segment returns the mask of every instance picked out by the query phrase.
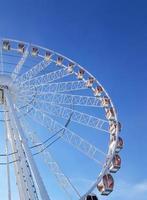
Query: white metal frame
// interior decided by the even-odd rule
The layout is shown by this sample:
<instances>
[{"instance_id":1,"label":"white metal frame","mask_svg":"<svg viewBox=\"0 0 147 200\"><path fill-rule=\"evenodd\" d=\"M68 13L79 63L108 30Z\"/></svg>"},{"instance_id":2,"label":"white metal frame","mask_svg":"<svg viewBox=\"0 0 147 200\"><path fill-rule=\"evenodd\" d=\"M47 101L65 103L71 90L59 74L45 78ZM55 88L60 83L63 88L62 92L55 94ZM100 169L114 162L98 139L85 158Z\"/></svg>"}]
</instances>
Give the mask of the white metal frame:
<instances>
[{"instance_id":1,"label":"white metal frame","mask_svg":"<svg viewBox=\"0 0 147 200\"><path fill-rule=\"evenodd\" d=\"M12 81L9 85L10 89L5 89L5 93L6 103L7 108L11 114L12 121L11 124L6 120L6 127L8 134L10 138L10 142L13 150L17 150L18 145L19 151L22 157L23 152L22 145L27 158L31 168L31 172L33 173L33 177L38 186L38 189L42 199L47 200L51 198L48 195L42 180L40 176L37 168L34 162L29 148L28 147L23 128L20 123L14 103L21 104L26 105L26 109L28 114L35 118L39 117L37 121L48 128L51 128L53 123L57 129L64 128L66 133L63 139L70 144L75 146L78 150L82 151L82 150L78 142L77 145L71 141L73 138L78 139L81 145L83 143L88 146L87 152L84 151L85 154L95 160L94 155L95 152L100 150L81 138L73 132L63 126L52 119L48 115L52 115L58 110L62 111L60 116L67 119L68 117L63 113L69 113L73 112L74 117L71 117L71 121L75 121L82 124L82 118L86 120L83 124L110 133L110 141L115 134L115 140L113 145L109 145L108 151L105 155L107 159L103 165L102 170L93 186L79 199L84 200L86 195L92 192L92 191L100 181L104 174L106 174L109 170L110 164L114 156L118 138L118 127L115 132L113 136L108 129L111 121L99 119L81 112L75 111L71 109L64 107L63 104L71 105L73 104L80 106L103 107L101 104L101 97L93 97L78 95L71 95L61 93L63 92L69 92L79 90L86 90L87 88L86 84L88 77L92 77L94 80L94 87L93 84L90 89L94 92L96 84L101 87L105 96L107 96L110 100L110 105L114 110L114 119L117 123L118 121L114 106L108 94L103 87L96 78L92 75L84 68L77 63L70 59L54 51L35 45L23 42L26 46L26 49L21 58L12 72L11 79L12 77ZM43 54L39 52L38 57L42 59L39 63L36 64L29 70L22 74L20 73L23 66L29 55L32 45L43 51L51 52L52 56L50 60L46 61ZM60 68L62 69L43 75L39 74L48 67L52 63L56 63L57 57L62 57L66 62L61 63ZM57 80L71 75L78 76L78 69L84 70L87 78L83 77L82 76L82 80L63 82L53 83ZM23 200L23 188L25 185L20 171L20 167L18 163L15 163L16 179L20 184L19 188L20 198ZM76 67L71 74L67 70L67 63L73 63ZM41 104L43 105L48 104L53 112L48 111L38 108ZM2 69L1 74L5 74L2 53L2 46L1 48L1 65ZM34 92L37 96L42 95L44 99L42 100L35 98L35 101L30 102L33 97ZM21 41L14 40L8 39L2 39L7 40L16 44L20 43ZM51 127L46 126L45 121L52 122ZM23 144L15 144L15 140L19 141L20 137ZM11 49L14 53L17 51L16 47L12 47ZM96 120L98 121L94 125L90 125L90 121L92 122ZM10 119L9 117L6 111L5 115L5 119ZM107 129L102 127L106 122L108 125ZM14 155L14 160L17 159L17 155ZM13 129L15 129L14 133L12 130L12 125L14 125ZM15 103L12 94L16 99ZM16 174L19 170L20 175ZM58 106L52 103L58 103ZM25 112L25 109L20 111ZM25 172L25 173L27 177L27 172ZM50 98L50 101L47 100Z\"/></svg>"}]
</instances>

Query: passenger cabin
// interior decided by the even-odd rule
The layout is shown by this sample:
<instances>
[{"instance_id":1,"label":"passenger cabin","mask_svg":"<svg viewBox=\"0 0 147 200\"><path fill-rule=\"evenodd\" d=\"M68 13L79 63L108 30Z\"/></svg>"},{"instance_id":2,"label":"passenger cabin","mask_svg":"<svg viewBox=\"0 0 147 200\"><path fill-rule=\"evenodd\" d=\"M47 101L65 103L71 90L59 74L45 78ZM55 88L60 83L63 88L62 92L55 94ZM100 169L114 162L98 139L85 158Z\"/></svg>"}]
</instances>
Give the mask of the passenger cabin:
<instances>
[{"instance_id":1,"label":"passenger cabin","mask_svg":"<svg viewBox=\"0 0 147 200\"><path fill-rule=\"evenodd\" d=\"M45 60L48 61L49 61L51 57L51 53L50 52L46 52L45 55Z\"/></svg>"},{"instance_id":2,"label":"passenger cabin","mask_svg":"<svg viewBox=\"0 0 147 200\"><path fill-rule=\"evenodd\" d=\"M115 152L116 150L116 154L117 152L118 154L123 147L124 143L123 144L123 139L120 137L118 137L118 139L116 148Z\"/></svg>"},{"instance_id":3,"label":"passenger cabin","mask_svg":"<svg viewBox=\"0 0 147 200\"><path fill-rule=\"evenodd\" d=\"M101 105L104 107L108 107L110 104L110 99L106 96L104 96L101 101Z\"/></svg>"},{"instance_id":4,"label":"passenger cabin","mask_svg":"<svg viewBox=\"0 0 147 200\"><path fill-rule=\"evenodd\" d=\"M69 63L67 69L68 72L71 73L73 72L74 64L75 63Z\"/></svg>"},{"instance_id":5,"label":"passenger cabin","mask_svg":"<svg viewBox=\"0 0 147 200\"><path fill-rule=\"evenodd\" d=\"M8 41L3 41L3 50L10 50L10 42Z\"/></svg>"},{"instance_id":6,"label":"passenger cabin","mask_svg":"<svg viewBox=\"0 0 147 200\"><path fill-rule=\"evenodd\" d=\"M32 49L31 55L33 56L37 56L39 52L38 48L34 47Z\"/></svg>"},{"instance_id":7,"label":"passenger cabin","mask_svg":"<svg viewBox=\"0 0 147 200\"><path fill-rule=\"evenodd\" d=\"M115 119L115 115L114 110L113 108L110 108L106 110L106 118L109 120L114 120Z\"/></svg>"},{"instance_id":8,"label":"passenger cabin","mask_svg":"<svg viewBox=\"0 0 147 200\"><path fill-rule=\"evenodd\" d=\"M86 86L89 88L91 88L94 82L94 78L93 77L89 77L89 78L86 83Z\"/></svg>"},{"instance_id":9,"label":"passenger cabin","mask_svg":"<svg viewBox=\"0 0 147 200\"><path fill-rule=\"evenodd\" d=\"M57 58L56 64L59 66L62 65L64 59L60 56L58 57Z\"/></svg>"},{"instance_id":10,"label":"passenger cabin","mask_svg":"<svg viewBox=\"0 0 147 200\"><path fill-rule=\"evenodd\" d=\"M121 126L120 122L118 122L112 121L110 125L110 128L109 129L111 134L115 134L118 130L119 133L121 130Z\"/></svg>"},{"instance_id":11,"label":"passenger cabin","mask_svg":"<svg viewBox=\"0 0 147 200\"><path fill-rule=\"evenodd\" d=\"M84 70L82 69L80 69L77 75L77 78L80 80L82 80L84 75Z\"/></svg>"},{"instance_id":12,"label":"passenger cabin","mask_svg":"<svg viewBox=\"0 0 147 200\"><path fill-rule=\"evenodd\" d=\"M97 196L94 194L90 194L86 196L85 200L98 200Z\"/></svg>"},{"instance_id":13,"label":"passenger cabin","mask_svg":"<svg viewBox=\"0 0 147 200\"><path fill-rule=\"evenodd\" d=\"M23 43L19 43L18 46L18 52L23 53L24 53L25 49L25 45Z\"/></svg>"},{"instance_id":14,"label":"passenger cabin","mask_svg":"<svg viewBox=\"0 0 147 200\"><path fill-rule=\"evenodd\" d=\"M94 91L94 95L97 97L101 95L103 91L103 88L101 86L97 86Z\"/></svg>"},{"instance_id":15,"label":"passenger cabin","mask_svg":"<svg viewBox=\"0 0 147 200\"><path fill-rule=\"evenodd\" d=\"M114 156L110 166L110 171L111 173L115 173L120 169L121 165L121 159L119 155L118 154L114 155Z\"/></svg>"},{"instance_id":16,"label":"passenger cabin","mask_svg":"<svg viewBox=\"0 0 147 200\"><path fill-rule=\"evenodd\" d=\"M97 187L98 189L102 196L103 195L109 195L113 190L114 185L114 181L112 175L111 174L108 174L104 175L101 181L98 185Z\"/></svg>"}]
</instances>

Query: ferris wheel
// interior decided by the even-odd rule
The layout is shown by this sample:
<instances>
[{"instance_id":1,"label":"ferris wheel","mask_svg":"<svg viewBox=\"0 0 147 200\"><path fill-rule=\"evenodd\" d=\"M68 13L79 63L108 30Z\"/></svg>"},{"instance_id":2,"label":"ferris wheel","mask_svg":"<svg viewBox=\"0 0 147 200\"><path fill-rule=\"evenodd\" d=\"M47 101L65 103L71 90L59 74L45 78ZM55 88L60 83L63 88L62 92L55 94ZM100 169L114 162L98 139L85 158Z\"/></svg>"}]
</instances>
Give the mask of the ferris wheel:
<instances>
[{"instance_id":1,"label":"ferris wheel","mask_svg":"<svg viewBox=\"0 0 147 200\"><path fill-rule=\"evenodd\" d=\"M119 136L121 129L121 125L117 118L116 110L108 94L96 78L83 67L76 62L52 50L36 45L20 41L8 39L1 39L0 58L0 100L1 108L0 113L1 119L1 123L4 127L5 134L3 144L6 148L6 153L2 152L0 156L4 156L5 162L1 163L2 167L6 166L7 171L8 197L9 200L13 199L12 188L12 184L16 183L20 200L60 200L64 199L79 200L98 200L100 195L108 195L113 191L114 185L114 180L112 174L118 171L121 166L121 160L119 153L123 146L123 139ZM14 167L15 181L11 176L11 168Z\"/></svg>"}]
</instances>

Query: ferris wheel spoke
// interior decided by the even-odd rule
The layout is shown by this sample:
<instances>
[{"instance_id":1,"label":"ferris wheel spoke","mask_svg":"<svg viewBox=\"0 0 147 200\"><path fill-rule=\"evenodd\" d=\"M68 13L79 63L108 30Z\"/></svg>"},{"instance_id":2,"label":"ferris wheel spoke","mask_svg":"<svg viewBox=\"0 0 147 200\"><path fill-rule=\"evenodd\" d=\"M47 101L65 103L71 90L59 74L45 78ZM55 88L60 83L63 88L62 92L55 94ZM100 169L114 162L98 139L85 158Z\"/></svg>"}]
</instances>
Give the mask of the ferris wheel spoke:
<instances>
[{"instance_id":1,"label":"ferris wheel spoke","mask_svg":"<svg viewBox=\"0 0 147 200\"><path fill-rule=\"evenodd\" d=\"M32 85L29 89L29 87L26 89L22 89L19 93L19 95L25 95L23 96L30 94L31 92L35 92L41 94L47 94L49 92L56 93L61 92L59 93L66 92L74 91L87 89L87 88L84 81L70 81L68 82L64 82L52 83L45 85L40 85L35 87L34 85L32 88Z\"/></svg>"},{"instance_id":2,"label":"ferris wheel spoke","mask_svg":"<svg viewBox=\"0 0 147 200\"><path fill-rule=\"evenodd\" d=\"M84 139L80 136L75 133L52 118L44 113L44 112L37 110L33 107L33 109L31 106L31 112L29 112L29 114L33 120L38 122L39 123L43 126L47 128L50 132L55 133L62 129L63 131L64 129L64 133L60 133L59 131L59 136L61 136L61 140L62 139L66 142L71 145L76 149L81 152L88 157L93 160L98 164L102 166L103 164L99 159L99 155L102 154L100 155L106 156L106 153L104 152L100 149L96 147ZM30 110L30 108L27 109Z\"/></svg>"},{"instance_id":3,"label":"ferris wheel spoke","mask_svg":"<svg viewBox=\"0 0 147 200\"><path fill-rule=\"evenodd\" d=\"M17 77L21 69L27 58L29 54L29 49L30 45L28 43L26 49L22 55L22 56L20 60L17 64L13 72L12 73L12 78L14 82Z\"/></svg>"},{"instance_id":4,"label":"ferris wheel spoke","mask_svg":"<svg viewBox=\"0 0 147 200\"><path fill-rule=\"evenodd\" d=\"M29 70L23 74L17 77L16 82L18 84L23 82L27 80L29 80L33 77L40 73L42 71L47 67L50 65L51 61L46 61L44 58L43 60L34 66Z\"/></svg>"},{"instance_id":5,"label":"ferris wheel spoke","mask_svg":"<svg viewBox=\"0 0 147 200\"><path fill-rule=\"evenodd\" d=\"M33 99L35 100L31 102L31 100L29 101L25 101L24 99L24 104L22 104L27 106L25 107L29 107L30 106L38 111L42 112L49 115L57 117L57 116L62 118L64 119L68 119L72 112L72 116L70 120L77 123L81 124L81 125L97 129L102 131L105 132L109 133L109 122L103 119L95 117L86 113L82 112L69 108L63 106L50 103L46 103L42 100L37 99ZM32 103L29 103L30 102ZM22 107L23 109L23 106Z\"/></svg>"},{"instance_id":6,"label":"ferris wheel spoke","mask_svg":"<svg viewBox=\"0 0 147 200\"><path fill-rule=\"evenodd\" d=\"M42 100L40 100L34 99L36 100L32 102L33 107L35 107L35 109L45 113L51 115L60 117L64 119L68 119L72 113L71 121L81 124L81 125L91 127L102 131L110 133L109 132L109 122L100 118L95 117L91 115L87 114L83 112L77 111L73 109L58 105L54 104L46 103Z\"/></svg>"},{"instance_id":7,"label":"ferris wheel spoke","mask_svg":"<svg viewBox=\"0 0 147 200\"><path fill-rule=\"evenodd\" d=\"M70 94L58 93L48 92L47 94L43 94L43 95L39 93L35 95L35 99L39 99L41 98L43 99L45 103L62 104L67 105L71 105L76 106L74 105L81 106L87 106L98 107L102 107L101 102L101 98L94 97L90 96L74 95ZM19 96L21 102L23 96L23 98L33 99L32 98L32 94L31 94L24 96L26 95Z\"/></svg>"},{"instance_id":8,"label":"ferris wheel spoke","mask_svg":"<svg viewBox=\"0 0 147 200\"><path fill-rule=\"evenodd\" d=\"M25 107L29 107L30 106L38 111L40 111L46 114L57 117L57 116L62 118L64 119L68 119L72 112L72 116L70 120L77 123L81 124L81 125L97 129L102 131L105 132L109 133L109 122L103 119L95 117L86 113L82 112L69 108L63 106L50 103L46 103L42 100L37 99L33 99L35 100L31 102L31 100L29 101L25 101L24 99L24 103ZM22 107L23 109L23 106Z\"/></svg>"},{"instance_id":9,"label":"ferris wheel spoke","mask_svg":"<svg viewBox=\"0 0 147 200\"><path fill-rule=\"evenodd\" d=\"M40 85L44 85L54 81L55 80L57 80L73 74L73 73L68 72L67 67L65 69L65 67L63 68L62 69L47 73L47 74L35 77L36 78L32 78L21 83L22 84L18 87L22 88L20 87L26 88L35 86L35 87Z\"/></svg>"}]
</instances>

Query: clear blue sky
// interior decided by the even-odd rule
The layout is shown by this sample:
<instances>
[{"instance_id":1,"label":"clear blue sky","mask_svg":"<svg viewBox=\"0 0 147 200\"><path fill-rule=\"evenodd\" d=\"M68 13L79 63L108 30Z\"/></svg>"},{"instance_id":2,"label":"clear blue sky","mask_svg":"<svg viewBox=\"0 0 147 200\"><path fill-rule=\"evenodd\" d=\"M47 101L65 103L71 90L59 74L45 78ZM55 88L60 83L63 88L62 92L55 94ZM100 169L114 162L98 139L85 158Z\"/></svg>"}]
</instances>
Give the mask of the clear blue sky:
<instances>
[{"instance_id":1,"label":"clear blue sky","mask_svg":"<svg viewBox=\"0 0 147 200\"><path fill-rule=\"evenodd\" d=\"M121 1L115 0L65 0L5 0L0 0L0 37L7 37L31 42L45 46L55 50L75 60L85 67L105 86L118 110L119 118L123 125L122 136L125 142L125 148L121 154L123 162L122 168L116 177L116 187L114 193L107 199L112 200L120 199L118 200L146 200L147 192L147 121L147 91L146 87L147 81L147 1L139 0L125 0Z\"/></svg>"}]
</instances>

